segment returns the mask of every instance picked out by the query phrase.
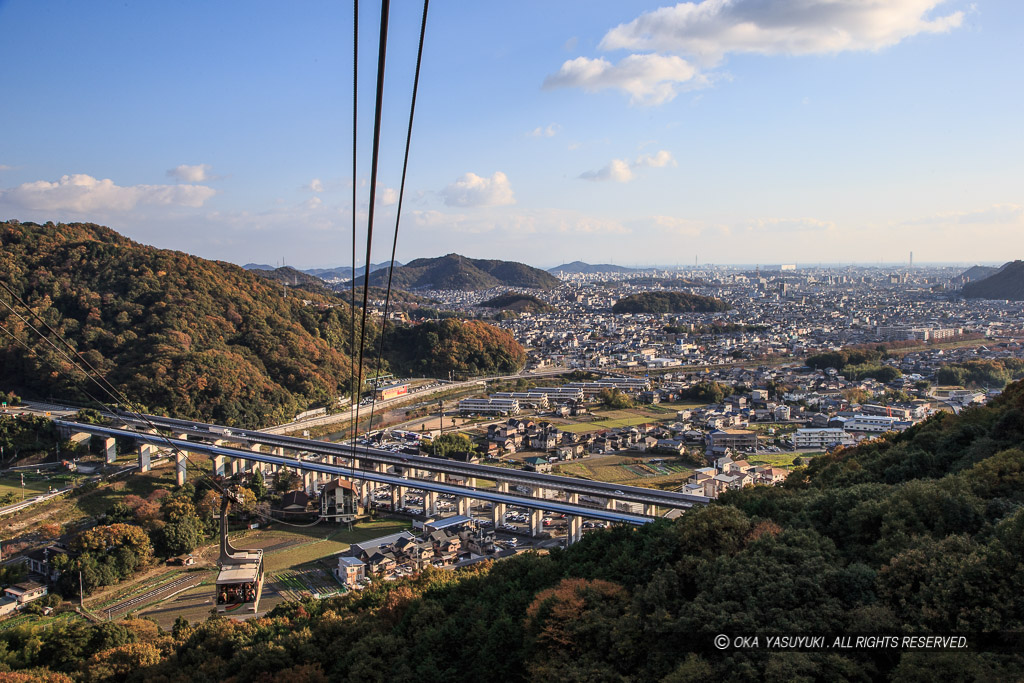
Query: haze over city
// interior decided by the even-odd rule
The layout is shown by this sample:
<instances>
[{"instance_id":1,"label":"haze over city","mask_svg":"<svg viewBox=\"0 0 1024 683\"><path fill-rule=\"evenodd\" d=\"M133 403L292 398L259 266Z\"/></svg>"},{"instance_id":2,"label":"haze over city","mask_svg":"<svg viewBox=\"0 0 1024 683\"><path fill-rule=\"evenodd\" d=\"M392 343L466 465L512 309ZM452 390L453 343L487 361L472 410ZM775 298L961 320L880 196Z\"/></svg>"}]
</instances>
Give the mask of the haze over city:
<instances>
[{"instance_id":1,"label":"haze over city","mask_svg":"<svg viewBox=\"0 0 1024 683\"><path fill-rule=\"evenodd\" d=\"M1019 133L1022 67L1018 3L906 0L883 3L841 2L763 3L709 1L665 6L650 2L438 3L430 9L398 260L456 252L476 258L503 258L548 267L576 259L623 264L899 262L914 250L916 262L998 262L1024 248L1024 144ZM0 2L3 42L22 56L0 62L7 105L0 114L0 218L101 222L143 243L222 260L327 267L348 263L351 222L351 8L328 3L180 3L126 7L116 3L50 3ZM375 262L386 260L394 217L420 9L396 3L391 15ZM365 226L378 15L367 7L360 21L360 224Z\"/></svg>"}]
</instances>

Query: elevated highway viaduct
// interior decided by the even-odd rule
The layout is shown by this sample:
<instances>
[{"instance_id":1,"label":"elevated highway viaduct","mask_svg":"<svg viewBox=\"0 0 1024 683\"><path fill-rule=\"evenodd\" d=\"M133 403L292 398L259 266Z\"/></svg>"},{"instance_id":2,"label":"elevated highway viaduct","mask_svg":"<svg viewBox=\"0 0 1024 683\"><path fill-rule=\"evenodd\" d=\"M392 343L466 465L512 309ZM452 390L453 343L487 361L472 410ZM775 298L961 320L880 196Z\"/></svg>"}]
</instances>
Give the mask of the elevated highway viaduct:
<instances>
[{"instance_id":1,"label":"elevated highway viaduct","mask_svg":"<svg viewBox=\"0 0 1024 683\"><path fill-rule=\"evenodd\" d=\"M569 520L569 542L580 539L582 519L592 519L614 523L640 525L653 522L653 515L637 514L608 507L591 507L580 503L578 492L566 492L564 501L539 497L533 493L526 495L509 491L507 486L493 489L447 483L443 476L430 478L414 478L404 474L388 473L384 462L377 462L374 469L369 470L262 452L256 450L206 443L153 433L55 419L59 428L73 434L89 434L110 440L118 438L133 439L139 444L141 467L144 447L148 456L151 449L175 448L175 457L180 459L179 473L184 471L187 454L194 453L206 455L213 459L215 468L229 463L245 463L247 468L257 467L265 469L289 468L300 472L309 486L313 487L322 478L341 478L358 481L361 486L390 485L393 496L402 496L409 489L425 492L425 513L436 512L436 500L439 495L455 496L461 514L467 514L471 500L490 502L496 526L508 505L531 510L531 532L537 536L542 530L543 512L566 515ZM518 471L492 468L500 473L514 473Z\"/></svg>"}]
</instances>

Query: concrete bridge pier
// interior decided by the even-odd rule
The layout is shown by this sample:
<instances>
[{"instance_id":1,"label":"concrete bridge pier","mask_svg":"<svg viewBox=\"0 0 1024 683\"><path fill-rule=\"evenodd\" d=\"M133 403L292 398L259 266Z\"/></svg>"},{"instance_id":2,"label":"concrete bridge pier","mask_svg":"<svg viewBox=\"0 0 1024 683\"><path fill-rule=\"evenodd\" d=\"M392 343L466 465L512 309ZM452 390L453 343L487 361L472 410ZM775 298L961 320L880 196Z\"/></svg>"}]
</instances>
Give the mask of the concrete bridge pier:
<instances>
[{"instance_id":1,"label":"concrete bridge pier","mask_svg":"<svg viewBox=\"0 0 1024 683\"><path fill-rule=\"evenodd\" d=\"M242 472L251 472L256 464L255 461L250 461L242 460ZM261 453L261 444L253 444L250 446L250 450L255 453Z\"/></svg>"},{"instance_id":2,"label":"concrete bridge pier","mask_svg":"<svg viewBox=\"0 0 1024 683\"><path fill-rule=\"evenodd\" d=\"M84 444L87 446L92 437L92 434L83 432L78 432L71 434L68 440L75 444L77 446Z\"/></svg>"},{"instance_id":3,"label":"concrete bridge pier","mask_svg":"<svg viewBox=\"0 0 1024 683\"><path fill-rule=\"evenodd\" d=\"M582 536L582 518L577 515L568 515L567 541L567 545L572 544L579 541ZM579 493L566 493L566 503L575 505L579 503Z\"/></svg>"},{"instance_id":4,"label":"concrete bridge pier","mask_svg":"<svg viewBox=\"0 0 1024 683\"><path fill-rule=\"evenodd\" d=\"M176 448L174 452L176 469L176 482L177 486L184 486L186 479L186 475L187 459L188 453L180 448ZM177 438L183 441L187 441L187 434L178 434Z\"/></svg>"},{"instance_id":5,"label":"concrete bridge pier","mask_svg":"<svg viewBox=\"0 0 1024 683\"><path fill-rule=\"evenodd\" d=\"M105 438L104 443L105 458L107 464L113 464L116 460L117 455L116 448L116 438Z\"/></svg>"},{"instance_id":6,"label":"concrete bridge pier","mask_svg":"<svg viewBox=\"0 0 1024 683\"><path fill-rule=\"evenodd\" d=\"M151 469L151 455L154 447L148 443L140 443L138 447L139 463L139 468L140 472L149 472Z\"/></svg>"},{"instance_id":7,"label":"concrete bridge pier","mask_svg":"<svg viewBox=\"0 0 1024 683\"><path fill-rule=\"evenodd\" d=\"M225 456L217 455L213 455L211 458L213 466L214 474L216 476L225 476Z\"/></svg>"},{"instance_id":8,"label":"concrete bridge pier","mask_svg":"<svg viewBox=\"0 0 1024 683\"><path fill-rule=\"evenodd\" d=\"M492 521L496 530L499 525L504 524L504 517L506 510L506 504L495 502L492 506ZM507 481L496 481L495 484L497 493L508 493L509 489L509 485Z\"/></svg>"},{"instance_id":9,"label":"concrete bridge pier","mask_svg":"<svg viewBox=\"0 0 1024 683\"><path fill-rule=\"evenodd\" d=\"M530 519L531 535L534 537L538 537L543 531L543 510L535 509L530 511Z\"/></svg>"},{"instance_id":10,"label":"concrete bridge pier","mask_svg":"<svg viewBox=\"0 0 1024 683\"><path fill-rule=\"evenodd\" d=\"M457 515L464 515L468 516L470 513L472 499L465 496L458 496L456 500L457 506Z\"/></svg>"},{"instance_id":11,"label":"concrete bridge pier","mask_svg":"<svg viewBox=\"0 0 1024 683\"><path fill-rule=\"evenodd\" d=\"M643 513L645 516L656 517L657 515L657 506L653 504L643 504Z\"/></svg>"},{"instance_id":12,"label":"concrete bridge pier","mask_svg":"<svg viewBox=\"0 0 1024 683\"><path fill-rule=\"evenodd\" d=\"M364 510L368 509L370 506L371 498L370 487L368 486L366 481L359 479L354 482L357 488L358 494L363 506Z\"/></svg>"}]
</instances>

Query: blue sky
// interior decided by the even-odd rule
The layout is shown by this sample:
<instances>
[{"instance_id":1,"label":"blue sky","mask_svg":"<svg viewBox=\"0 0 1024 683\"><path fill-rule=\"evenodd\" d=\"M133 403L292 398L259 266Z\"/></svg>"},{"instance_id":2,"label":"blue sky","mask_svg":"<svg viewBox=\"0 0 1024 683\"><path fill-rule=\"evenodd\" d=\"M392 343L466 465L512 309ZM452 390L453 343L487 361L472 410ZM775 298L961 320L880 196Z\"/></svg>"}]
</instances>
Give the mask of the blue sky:
<instances>
[{"instance_id":1,"label":"blue sky","mask_svg":"<svg viewBox=\"0 0 1024 683\"><path fill-rule=\"evenodd\" d=\"M478 258L518 260L545 267L573 260L638 265L652 264L906 261L992 262L1024 257L1024 58L1019 40L1024 12L1016 1L905 0L707 0L695 3L563 0L557 2L461 3L435 1L431 7L398 250L398 260L456 252ZM325 267L349 263L351 238L351 6L330 2L43 2L0 0L0 93L0 219L97 221L147 244L230 261ZM390 250L421 4L396 0L392 7L373 261L386 260ZM365 231L379 6L360 6L359 240Z\"/></svg>"}]
</instances>

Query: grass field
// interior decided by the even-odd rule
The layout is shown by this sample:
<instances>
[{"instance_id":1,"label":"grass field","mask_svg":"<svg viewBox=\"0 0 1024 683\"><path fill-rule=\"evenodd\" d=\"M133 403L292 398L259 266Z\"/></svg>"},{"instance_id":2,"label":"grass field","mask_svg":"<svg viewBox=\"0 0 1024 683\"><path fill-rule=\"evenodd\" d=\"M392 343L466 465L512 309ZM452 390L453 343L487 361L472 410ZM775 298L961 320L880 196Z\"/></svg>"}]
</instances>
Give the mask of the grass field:
<instances>
[{"instance_id":1,"label":"grass field","mask_svg":"<svg viewBox=\"0 0 1024 683\"><path fill-rule=\"evenodd\" d=\"M399 520L380 520L358 524L351 532L343 525L327 527L322 525L308 528L278 529L257 532L232 540L236 547L262 547L279 546L280 549L267 552L265 559L266 571L278 572L290 569L345 551L352 544L378 537L393 534L410 528L410 522Z\"/></svg>"},{"instance_id":2,"label":"grass field","mask_svg":"<svg viewBox=\"0 0 1024 683\"><path fill-rule=\"evenodd\" d=\"M50 486L58 488L64 483L55 479L51 480L42 478L34 473L30 475L26 473L24 491L27 497L36 493L48 491ZM0 498L9 494L13 494L17 500L21 500L22 493L21 479L19 475L14 477L9 476L0 478Z\"/></svg>"},{"instance_id":3,"label":"grass field","mask_svg":"<svg viewBox=\"0 0 1024 683\"><path fill-rule=\"evenodd\" d=\"M638 462L639 458L609 455L587 459L585 462L566 463L559 466L559 472L567 476L574 476L609 483L627 483L632 485L655 486L668 483L683 481L692 474L692 470L687 466L677 461L671 461L655 463L649 462Z\"/></svg>"},{"instance_id":4,"label":"grass field","mask_svg":"<svg viewBox=\"0 0 1024 683\"><path fill-rule=\"evenodd\" d=\"M772 467L787 468L793 467L793 462L794 458L799 457L805 462L809 459L823 454L823 452L811 452L807 453L799 452L790 452L786 453L759 453L756 455L750 455L745 458L751 465L767 465Z\"/></svg>"}]
</instances>

